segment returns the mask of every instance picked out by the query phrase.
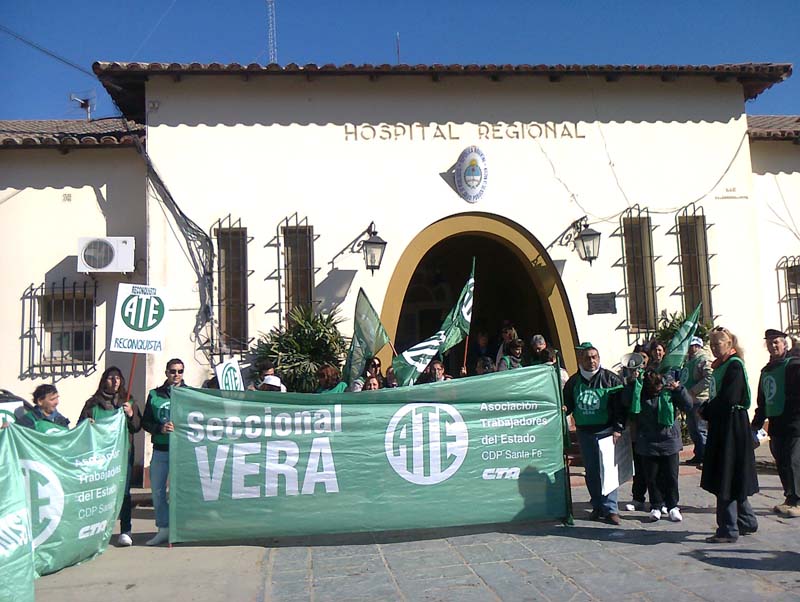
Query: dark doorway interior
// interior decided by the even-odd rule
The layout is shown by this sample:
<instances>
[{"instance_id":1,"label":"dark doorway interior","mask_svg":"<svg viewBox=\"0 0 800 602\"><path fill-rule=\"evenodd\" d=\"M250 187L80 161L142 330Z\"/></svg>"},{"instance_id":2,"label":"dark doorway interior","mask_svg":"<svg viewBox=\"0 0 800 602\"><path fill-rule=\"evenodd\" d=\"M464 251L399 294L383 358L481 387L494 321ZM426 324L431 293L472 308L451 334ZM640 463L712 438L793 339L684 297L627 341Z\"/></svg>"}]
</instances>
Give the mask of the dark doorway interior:
<instances>
[{"instance_id":1,"label":"dark doorway interior","mask_svg":"<svg viewBox=\"0 0 800 602\"><path fill-rule=\"evenodd\" d=\"M398 353L436 332L444 318L458 299L461 289L468 278L473 256L476 258L475 289L470 345L476 340L478 331L486 331L490 338L490 346L496 350L502 325L506 319L514 325L527 347L533 334L540 333L554 345L544 308L523 258L503 243L488 236L466 234L452 237L437 244L425 255L415 271L405 295L399 320L395 343ZM456 376L464 358L464 342L448 352L445 362L448 373Z\"/></svg>"}]
</instances>

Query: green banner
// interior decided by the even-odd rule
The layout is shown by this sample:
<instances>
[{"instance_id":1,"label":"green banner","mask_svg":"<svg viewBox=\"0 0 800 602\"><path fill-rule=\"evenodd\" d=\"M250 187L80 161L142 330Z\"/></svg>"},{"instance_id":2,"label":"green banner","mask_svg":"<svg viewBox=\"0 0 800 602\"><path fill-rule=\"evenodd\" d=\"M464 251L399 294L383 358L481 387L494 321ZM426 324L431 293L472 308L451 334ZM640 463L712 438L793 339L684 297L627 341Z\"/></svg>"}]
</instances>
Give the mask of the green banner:
<instances>
[{"instance_id":1,"label":"green banner","mask_svg":"<svg viewBox=\"0 0 800 602\"><path fill-rule=\"evenodd\" d=\"M376 355L390 340L377 314L363 290L359 289L355 310L353 335L343 375L346 382L351 385L355 380L361 376L364 370L367 358Z\"/></svg>"},{"instance_id":2,"label":"green banner","mask_svg":"<svg viewBox=\"0 0 800 602\"><path fill-rule=\"evenodd\" d=\"M0 496L0 602L34 602L34 560L28 508L20 464L10 440L9 429L2 429L0 433Z\"/></svg>"},{"instance_id":3,"label":"green banner","mask_svg":"<svg viewBox=\"0 0 800 602\"><path fill-rule=\"evenodd\" d=\"M125 417L121 410L110 416L93 422L87 420L71 430L45 434L13 424L4 431L3 448L10 447L20 464L22 482L28 494L35 561L35 570L38 575L48 574L89 559L105 551L122 503L127 470L128 438Z\"/></svg>"},{"instance_id":4,"label":"green banner","mask_svg":"<svg viewBox=\"0 0 800 602\"><path fill-rule=\"evenodd\" d=\"M170 442L170 540L174 542L438 527L551 518L569 519L558 374L547 365L414 387L327 395L218 391L181 388L172 390L171 408L175 429Z\"/></svg>"},{"instance_id":5,"label":"green banner","mask_svg":"<svg viewBox=\"0 0 800 602\"><path fill-rule=\"evenodd\" d=\"M416 344L399 355L393 358L392 365L399 386L413 385L437 354L445 352L463 340L469 333L471 320L474 294L474 279L475 261L473 257L472 271L468 280L462 290L458 301L448 314L437 332L423 341Z\"/></svg>"}]
</instances>

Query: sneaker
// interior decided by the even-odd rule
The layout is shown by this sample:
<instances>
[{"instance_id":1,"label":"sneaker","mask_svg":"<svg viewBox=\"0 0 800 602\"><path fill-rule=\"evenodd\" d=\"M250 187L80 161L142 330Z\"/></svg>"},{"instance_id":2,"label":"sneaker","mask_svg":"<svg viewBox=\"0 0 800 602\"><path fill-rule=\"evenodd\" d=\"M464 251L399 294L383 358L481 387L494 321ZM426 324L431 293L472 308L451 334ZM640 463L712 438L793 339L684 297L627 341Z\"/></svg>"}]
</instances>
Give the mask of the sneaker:
<instances>
[{"instance_id":1,"label":"sneaker","mask_svg":"<svg viewBox=\"0 0 800 602\"><path fill-rule=\"evenodd\" d=\"M169 542L169 528L159 528L158 531L154 537L146 542L146 546L154 546Z\"/></svg>"},{"instance_id":2,"label":"sneaker","mask_svg":"<svg viewBox=\"0 0 800 602\"><path fill-rule=\"evenodd\" d=\"M129 547L133 544L130 532L122 532L118 537L117 542L117 546L122 547Z\"/></svg>"},{"instance_id":3,"label":"sneaker","mask_svg":"<svg viewBox=\"0 0 800 602\"><path fill-rule=\"evenodd\" d=\"M650 518L651 522L656 522L660 520L662 516L662 512L658 509L652 509L650 512Z\"/></svg>"},{"instance_id":4,"label":"sneaker","mask_svg":"<svg viewBox=\"0 0 800 602\"><path fill-rule=\"evenodd\" d=\"M678 507L673 507L675 508L670 509L668 515L669 515L669 519L674 522L678 522L682 521L682 515Z\"/></svg>"},{"instance_id":5,"label":"sneaker","mask_svg":"<svg viewBox=\"0 0 800 602\"><path fill-rule=\"evenodd\" d=\"M619 514L615 513L609 513L606 517L606 522L612 525L619 525L621 524L621 520Z\"/></svg>"},{"instance_id":6,"label":"sneaker","mask_svg":"<svg viewBox=\"0 0 800 602\"><path fill-rule=\"evenodd\" d=\"M593 509L590 515L590 520L591 520L595 521L600 519L601 517L601 511L597 509Z\"/></svg>"},{"instance_id":7,"label":"sneaker","mask_svg":"<svg viewBox=\"0 0 800 602\"><path fill-rule=\"evenodd\" d=\"M633 502L626 504L625 509L630 512L637 511L645 511L645 504L643 501L633 500Z\"/></svg>"},{"instance_id":8,"label":"sneaker","mask_svg":"<svg viewBox=\"0 0 800 602\"><path fill-rule=\"evenodd\" d=\"M660 509L662 515L666 516L668 514L668 510L666 506L664 505L662 505L661 510Z\"/></svg>"}]
</instances>

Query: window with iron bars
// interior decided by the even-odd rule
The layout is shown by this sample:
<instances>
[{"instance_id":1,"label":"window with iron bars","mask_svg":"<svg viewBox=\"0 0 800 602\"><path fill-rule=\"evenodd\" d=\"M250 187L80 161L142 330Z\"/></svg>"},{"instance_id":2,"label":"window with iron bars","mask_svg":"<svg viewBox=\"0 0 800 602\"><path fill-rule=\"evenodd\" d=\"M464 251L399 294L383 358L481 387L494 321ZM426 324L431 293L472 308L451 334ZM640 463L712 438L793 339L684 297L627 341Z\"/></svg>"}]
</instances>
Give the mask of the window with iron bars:
<instances>
[{"instance_id":1,"label":"window with iron bars","mask_svg":"<svg viewBox=\"0 0 800 602\"><path fill-rule=\"evenodd\" d=\"M702 302L701 317L702 322L709 323L713 321L713 311L711 293L713 287L710 281L709 258L707 239L707 225L704 213L701 208L692 203L678 212L676 216L676 230L677 234L684 315L689 315Z\"/></svg>"},{"instance_id":2,"label":"window with iron bars","mask_svg":"<svg viewBox=\"0 0 800 602\"><path fill-rule=\"evenodd\" d=\"M69 285L65 279L59 284L29 286L23 296L22 376L31 378L55 376L87 375L95 370L96 309L97 283L74 282Z\"/></svg>"},{"instance_id":3,"label":"window with iron bars","mask_svg":"<svg viewBox=\"0 0 800 602\"><path fill-rule=\"evenodd\" d=\"M251 340L248 335L248 312L253 305L248 302L248 277L252 272L248 270L248 259L247 246L251 239L247 236L247 229L241 225L241 220L232 221L230 215L218 221L214 229L217 246L217 314L219 326L219 335L217 351L221 353L235 353L248 350Z\"/></svg>"},{"instance_id":4,"label":"window with iron bars","mask_svg":"<svg viewBox=\"0 0 800 602\"><path fill-rule=\"evenodd\" d=\"M627 302L628 332L649 335L657 329L657 308L655 275L651 220L647 209L643 209L635 205L623 213L620 219L620 234L622 241L622 262L624 273Z\"/></svg>"},{"instance_id":5,"label":"window with iron bars","mask_svg":"<svg viewBox=\"0 0 800 602\"><path fill-rule=\"evenodd\" d=\"M794 334L800 334L800 256L784 256L779 261L776 267L778 284L780 320L782 330Z\"/></svg>"},{"instance_id":6,"label":"window with iron bars","mask_svg":"<svg viewBox=\"0 0 800 602\"><path fill-rule=\"evenodd\" d=\"M311 305L313 301L315 268L314 267L314 237L313 226L307 225L296 225L281 227L284 248L285 288L285 303L287 320L289 314L295 307Z\"/></svg>"}]
</instances>

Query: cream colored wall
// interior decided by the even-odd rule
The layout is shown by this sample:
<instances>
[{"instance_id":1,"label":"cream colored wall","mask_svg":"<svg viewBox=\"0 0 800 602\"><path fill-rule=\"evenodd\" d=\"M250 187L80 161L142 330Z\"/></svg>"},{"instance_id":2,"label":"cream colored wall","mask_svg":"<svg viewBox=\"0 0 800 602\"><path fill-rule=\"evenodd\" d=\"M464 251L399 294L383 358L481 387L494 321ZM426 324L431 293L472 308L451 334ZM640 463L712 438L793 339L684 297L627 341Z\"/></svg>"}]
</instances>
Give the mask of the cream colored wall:
<instances>
[{"instance_id":1,"label":"cream colored wall","mask_svg":"<svg viewBox=\"0 0 800 602\"><path fill-rule=\"evenodd\" d=\"M337 268L358 270L341 311L349 320L359 286L379 309L393 268L408 243L426 226L449 215L475 210L499 214L520 223L547 246L575 219L586 214L603 236L600 257L591 268L567 248L553 247L552 258L566 260L563 276L580 337L596 342L608 366L629 349L626 333L618 327L625 317L624 298L617 299L617 315L587 316L586 292L619 292L624 288L622 269L613 266L621 256L620 239L614 236L620 211L636 203L649 208L653 216L659 310L681 310L681 298L671 293L679 286L678 266L668 265L677 253L676 237L667 234L680 207L696 200L714 225L709 231L714 302L720 322L738 330L749 347L759 340L764 299L750 292L742 277L756 278L762 265L756 233L742 226L756 222L741 86L698 77L663 83L657 78L625 78L613 83L599 79L565 78L558 84L535 78L507 78L498 82L472 77L445 77L439 83L423 77L380 77L375 81L353 77L259 78L188 76L177 82L168 77L152 77L147 85L148 115L148 147L155 164L183 209L205 229L229 213L242 220L253 240L249 247L250 268L251 335L272 328L276 317L263 312L277 300L276 283L264 279L276 269L275 248L267 247L280 220L296 212L308 218L319 238L315 246L318 284L327 276L327 262L373 220L388 245L382 269L370 277L360 257L348 254L336 261ZM189 336L197 307L196 282L173 232L163 220L157 199L150 197L151 284L168 283L172 292L171 349L151 362L148 373L152 380L161 380L164 361L171 355L194 356L199 363L188 371L188 380L196 384L207 374ZM487 156L490 175L486 195L474 206L463 201L439 176L453 165L464 148L475 143ZM362 124L440 124L455 131L460 139L347 141L344 132ZM478 123L576 122L581 139L478 139Z\"/></svg>"},{"instance_id":2,"label":"cream colored wall","mask_svg":"<svg viewBox=\"0 0 800 602\"><path fill-rule=\"evenodd\" d=\"M75 423L86 399L96 390L101 372L109 365L118 365L128 377L131 361L130 354L105 353L111 330L111 318L118 282L143 281L145 274L145 226L144 211L145 173L142 161L133 149L102 149L78 150L63 154L56 150L7 149L0 152L0 255L3 265L2 274L3 292L0 296L0 386L28 399L37 385L45 383L56 384L60 394L59 410ZM75 281L92 283L92 278L77 273L78 237L103 236L136 236L136 273L126 277L118 274L95 274L98 283L96 343L97 372L88 376L75 376L22 379L21 335L23 305L21 298L27 286L61 281L64 276L69 284ZM137 371L133 392L143 405L144 369Z\"/></svg>"},{"instance_id":3,"label":"cream colored wall","mask_svg":"<svg viewBox=\"0 0 800 602\"><path fill-rule=\"evenodd\" d=\"M761 259L759 287L764 299L763 328L781 328L776 266L781 257L800 255L800 178L800 146L787 141L754 141L751 145L754 196L758 206L758 217L757 228L761 242L760 249ZM765 360L767 354L763 344L754 346L755 356Z\"/></svg>"}]
</instances>

